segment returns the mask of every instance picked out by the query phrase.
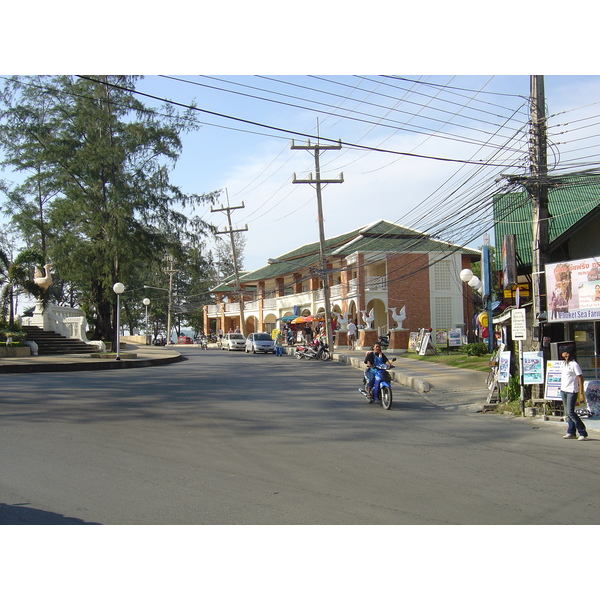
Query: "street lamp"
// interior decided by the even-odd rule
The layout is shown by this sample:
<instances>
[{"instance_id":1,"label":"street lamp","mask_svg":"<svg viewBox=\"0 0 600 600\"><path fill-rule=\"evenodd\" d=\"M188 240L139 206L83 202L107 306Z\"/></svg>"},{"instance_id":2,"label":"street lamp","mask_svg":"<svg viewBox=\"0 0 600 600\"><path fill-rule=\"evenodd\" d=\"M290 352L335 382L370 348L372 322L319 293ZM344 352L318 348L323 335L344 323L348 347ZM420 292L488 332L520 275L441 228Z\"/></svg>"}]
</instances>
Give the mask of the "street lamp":
<instances>
[{"instance_id":1,"label":"street lamp","mask_svg":"<svg viewBox=\"0 0 600 600\"><path fill-rule=\"evenodd\" d=\"M149 333L148 314L148 306L149 306L151 302L149 298L144 298L142 302L145 306L146 313L145 317L146 323L146 344L148 345L149 341L148 340Z\"/></svg>"},{"instance_id":2,"label":"street lamp","mask_svg":"<svg viewBox=\"0 0 600 600\"><path fill-rule=\"evenodd\" d=\"M113 285L113 290L117 296L116 322L116 361L120 360L120 302L120 295L125 291L125 287L122 283L118 282Z\"/></svg>"}]
</instances>

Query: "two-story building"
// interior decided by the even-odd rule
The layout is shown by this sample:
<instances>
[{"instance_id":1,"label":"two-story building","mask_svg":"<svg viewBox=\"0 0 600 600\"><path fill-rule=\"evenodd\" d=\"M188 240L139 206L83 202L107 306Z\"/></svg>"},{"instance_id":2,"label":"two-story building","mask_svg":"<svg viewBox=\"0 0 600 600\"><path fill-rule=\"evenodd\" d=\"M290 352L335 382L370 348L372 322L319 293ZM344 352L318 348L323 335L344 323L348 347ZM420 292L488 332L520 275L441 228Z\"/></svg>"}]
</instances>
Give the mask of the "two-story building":
<instances>
[{"instance_id":1,"label":"two-story building","mask_svg":"<svg viewBox=\"0 0 600 600\"><path fill-rule=\"evenodd\" d=\"M396 327L392 317L394 308L398 314L404 308L406 317L402 324L405 335L401 336L398 349L407 349L408 332L424 328L465 328L472 318L472 300L459 277L459 272L481 258L478 251L435 239L424 233L381 220L364 227L326 240L327 280L330 292L331 310L342 317L341 323L351 318L359 326L383 334ZM218 286L211 290L217 297L217 304L205 306L204 325L206 331L241 329L240 304L242 294L246 333L257 331L271 332L285 316L309 316L322 320L325 314L323 281L319 242L314 242L269 260L267 265L253 272L244 273L240 278L241 292L231 283ZM345 342L344 326L338 338L338 344ZM364 317L373 318L370 329Z\"/></svg>"}]
</instances>

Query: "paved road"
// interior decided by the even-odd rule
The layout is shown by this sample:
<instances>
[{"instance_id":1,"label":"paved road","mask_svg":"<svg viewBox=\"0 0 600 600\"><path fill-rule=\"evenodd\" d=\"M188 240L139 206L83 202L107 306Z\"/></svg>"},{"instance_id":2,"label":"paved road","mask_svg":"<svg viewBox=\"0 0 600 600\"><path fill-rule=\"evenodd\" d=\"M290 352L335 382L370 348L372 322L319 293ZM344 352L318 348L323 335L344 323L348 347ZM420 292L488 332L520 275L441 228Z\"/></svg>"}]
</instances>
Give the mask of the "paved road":
<instances>
[{"instance_id":1,"label":"paved road","mask_svg":"<svg viewBox=\"0 0 600 600\"><path fill-rule=\"evenodd\" d=\"M556 429L508 420L500 416L457 413L434 406L416 391L395 386L395 404L390 412L364 402L357 392L361 372L339 363L305 362L288 356L252 355L184 347L187 360L169 365L133 370L42 374L3 374L0 414L0 523L202 524L596 524L600 513L599 440L582 443L562 440Z\"/></svg>"}]
</instances>

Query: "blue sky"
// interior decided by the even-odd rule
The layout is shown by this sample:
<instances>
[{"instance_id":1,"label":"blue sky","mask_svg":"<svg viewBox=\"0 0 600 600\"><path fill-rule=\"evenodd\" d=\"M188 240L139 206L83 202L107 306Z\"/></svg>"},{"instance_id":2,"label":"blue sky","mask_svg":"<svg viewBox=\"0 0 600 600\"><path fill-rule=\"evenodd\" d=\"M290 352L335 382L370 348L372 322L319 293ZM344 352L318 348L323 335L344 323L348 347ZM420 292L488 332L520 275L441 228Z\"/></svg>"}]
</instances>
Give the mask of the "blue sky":
<instances>
[{"instance_id":1,"label":"blue sky","mask_svg":"<svg viewBox=\"0 0 600 600\"><path fill-rule=\"evenodd\" d=\"M344 184L331 184L322 189L326 236L337 235L381 218L411 227L443 234L440 223L470 206L500 173L522 173L527 164L529 76L451 76L405 75L409 82L369 75L364 77L327 75L317 76L181 76L177 80L148 75L138 86L144 92L186 104L194 100L202 109L307 134L314 144L318 122L321 136L372 148L332 150L321 153L321 176L333 179L344 173ZM172 176L188 193L227 189L231 206L246 205L232 214L236 226L248 225L245 267L256 270L272 257L319 238L314 186L292 184L294 172L300 180L315 172L312 153L290 149L291 138L303 145L308 139L209 115L199 115L207 124L184 139L184 153ZM595 142L586 140L593 129L587 116L600 113L600 78L594 76L545 76L548 118L553 146L548 158L552 164L560 149L576 168L573 152L577 149L586 157ZM477 247L482 241L472 233L487 227L484 216L473 229L448 233L454 242ZM222 228L227 224L222 213L203 215ZM378 152L374 148L433 157L422 158ZM240 93L275 98L278 103L254 99ZM472 161L468 163L435 160L436 157ZM491 167L478 167L477 161L499 163ZM577 132L580 127L569 120L581 121L585 135ZM304 105L312 111L281 103ZM254 132L231 131L230 127ZM273 90L287 95L275 97Z\"/></svg>"},{"instance_id":2,"label":"blue sky","mask_svg":"<svg viewBox=\"0 0 600 600\"><path fill-rule=\"evenodd\" d=\"M30 25L31 38L43 41L36 51L4 63L4 73L145 73L138 90L185 104L195 101L199 108L305 134L315 143L317 124L323 137L372 148L328 151L321 156L321 177L336 178L343 171L345 182L322 189L326 236L333 236L383 218L407 226L443 235L443 224L491 191L490 182L501 173L525 168L525 133L517 130L526 123L530 72L546 73L547 114L587 106L568 114L565 121L599 113L600 77L551 75L555 73L594 72L587 63L594 54L581 47L588 27L573 15L561 15L562 28L577 20L579 33L571 41L562 34L560 45L547 47L532 61L530 43L509 14L511 5L518 6L521 21L536 17L541 29L545 22L534 9L509 2L502 14L469 2L435 9L436 19L425 11L383 2L370 3L360 14L341 2L306 2L300 9L273 2L194 8L175 2L159 15L138 10L138 3L107 3L101 14L81 7L69 23L58 18L60 26L48 36L48 20L58 20L43 4ZM314 159L308 152L289 149L292 137L304 144L307 139L201 113L202 129L184 137L184 150L171 178L187 192L199 193L227 189L231 205L246 204L244 209L233 212L234 226L248 225L244 267L258 269L270 258L318 238L315 191L311 185L292 185L292 174L304 179L314 172ZM451 241L477 247L487 222L483 215L463 231L447 230ZM556 141L579 140L553 147L566 151L591 145L569 125L562 134L558 115L551 120ZM398 155L374 149L467 161L497 162L495 167ZM418 83L400 82L372 74L400 72ZM201 215L223 228L226 223L223 214L206 211ZM18 44L18 33L9 31L3 44ZM458 8L478 6L478 19ZM587 134L592 133L592 120L584 122ZM248 95L273 98L279 102L259 100ZM219 80L187 74L201 72ZM119 7L118 21L109 9ZM60 4L65 9L76 5L67 1ZM164 72L184 81L161 77ZM353 73L371 73L361 79Z\"/></svg>"}]
</instances>

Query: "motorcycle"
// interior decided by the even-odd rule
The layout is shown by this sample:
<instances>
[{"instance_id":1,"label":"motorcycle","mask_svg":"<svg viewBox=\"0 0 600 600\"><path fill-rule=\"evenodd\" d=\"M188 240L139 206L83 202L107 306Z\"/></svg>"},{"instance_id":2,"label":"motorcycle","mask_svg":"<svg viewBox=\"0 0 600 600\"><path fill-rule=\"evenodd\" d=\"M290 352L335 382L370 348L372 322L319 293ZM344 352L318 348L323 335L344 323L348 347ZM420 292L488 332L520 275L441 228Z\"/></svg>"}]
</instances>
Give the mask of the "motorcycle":
<instances>
[{"instance_id":1,"label":"motorcycle","mask_svg":"<svg viewBox=\"0 0 600 600\"><path fill-rule=\"evenodd\" d=\"M308 360L310 360L313 358L313 354L310 350L310 346L296 346L294 354L297 359L301 359L304 358Z\"/></svg>"},{"instance_id":2,"label":"motorcycle","mask_svg":"<svg viewBox=\"0 0 600 600\"><path fill-rule=\"evenodd\" d=\"M392 405L392 398L391 379L388 370L395 367L382 364L375 367L377 370L373 381L372 396L371 398L366 390L367 379L365 374L363 378L363 388L359 388L358 391L366 397L370 403L379 402L384 409L389 410ZM396 358L392 358L392 362L396 362Z\"/></svg>"},{"instance_id":3,"label":"motorcycle","mask_svg":"<svg viewBox=\"0 0 600 600\"><path fill-rule=\"evenodd\" d=\"M309 346L296 346L295 355L298 359L304 358L308 360L314 359L319 360L319 359L325 361L330 360L331 356L329 350L328 344L321 338L314 340Z\"/></svg>"},{"instance_id":4,"label":"motorcycle","mask_svg":"<svg viewBox=\"0 0 600 600\"><path fill-rule=\"evenodd\" d=\"M201 349L207 350L208 348L208 341L206 336L201 336L199 339L199 345Z\"/></svg>"},{"instance_id":5,"label":"motorcycle","mask_svg":"<svg viewBox=\"0 0 600 600\"><path fill-rule=\"evenodd\" d=\"M319 338L311 344L310 349L314 354L314 358L326 361L331 359L331 355L329 351L329 347L323 338Z\"/></svg>"},{"instance_id":6,"label":"motorcycle","mask_svg":"<svg viewBox=\"0 0 600 600\"><path fill-rule=\"evenodd\" d=\"M388 349L390 340L389 335L379 336L378 342L382 348L383 349Z\"/></svg>"}]
</instances>

